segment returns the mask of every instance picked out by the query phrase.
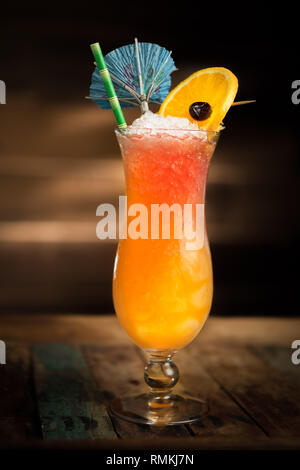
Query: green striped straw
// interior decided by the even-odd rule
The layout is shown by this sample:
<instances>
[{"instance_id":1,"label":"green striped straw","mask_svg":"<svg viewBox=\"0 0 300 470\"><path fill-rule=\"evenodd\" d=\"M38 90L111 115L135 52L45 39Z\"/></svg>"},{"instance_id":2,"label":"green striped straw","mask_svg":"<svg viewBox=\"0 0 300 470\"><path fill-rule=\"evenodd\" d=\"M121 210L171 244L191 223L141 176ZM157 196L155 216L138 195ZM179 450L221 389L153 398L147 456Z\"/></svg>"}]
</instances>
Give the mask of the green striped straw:
<instances>
[{"instance_id":1,"label":"green striped straw","mask_svg":"<svg viewBox=\"0 0 300 470\"><path fill-rule=\"evenodd\" d=\"M128 127L126 122L113 84L103 56L99 43L95 43L90 45L93 54L101 77L106 91L109 102L111 106L119 129L124 129Z\"/></svg>"}]
</instances>

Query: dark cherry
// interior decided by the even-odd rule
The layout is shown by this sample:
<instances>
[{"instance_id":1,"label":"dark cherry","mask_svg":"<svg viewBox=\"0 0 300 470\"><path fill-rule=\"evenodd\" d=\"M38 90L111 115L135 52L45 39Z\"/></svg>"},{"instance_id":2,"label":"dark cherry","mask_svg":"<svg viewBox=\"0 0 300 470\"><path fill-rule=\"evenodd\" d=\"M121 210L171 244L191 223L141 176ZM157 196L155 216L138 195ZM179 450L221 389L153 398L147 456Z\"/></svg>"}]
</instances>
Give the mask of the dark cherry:
<instances>
[{"instance_id":1,"label":"dark cherry","mask_svg":"<svg viewBox=\"0 0 300 470\"><path fill-rule=\"evenodd\" d=\"M210 117L212 110L211 106L206 102L194 102L189 108L189 112L192 118L199 121L205 120Z\"/></svg>"}]
</instances>

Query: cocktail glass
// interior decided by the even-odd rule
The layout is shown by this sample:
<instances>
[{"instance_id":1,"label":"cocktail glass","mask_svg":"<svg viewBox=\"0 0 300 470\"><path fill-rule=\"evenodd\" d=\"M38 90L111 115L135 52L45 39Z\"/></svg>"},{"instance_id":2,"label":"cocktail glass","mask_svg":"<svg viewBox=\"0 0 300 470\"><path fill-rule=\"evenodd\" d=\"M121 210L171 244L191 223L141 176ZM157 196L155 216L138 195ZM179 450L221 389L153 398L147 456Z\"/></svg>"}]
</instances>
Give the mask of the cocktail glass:
<instances>
[{"instance_id":1,"label":"cocktail glass","mask_svg":"<svg viewBox=\"0 0 300 470\"><path fill-rule=\"evenodd\" d=\"M179 378L178 368L173 361L176 352L187 345L197 336L207 319L211 306L213 291L212 264L204 220L202 242L193 245L183 229L181 238L176 231L184 223L171 209L169 223L170 234L166 236L163 215L158 232L151 217L152 207L181 207L184 214L185 205L192 207L190 225L195 231L197 224L196 207L204 207L208 167L219 136L218 132L180 129L139 129L135 131L116 131L124 162L128 211L135 203L147 208L148 235L142 234L140 238L127 236L119 241L115 262L113 282L113 294L115 309L120 323L134 343L144 350L148 359L144 374L145 381L150 388L149 392L137 396L116 398L111 405L111 413L133 422L155 425L172 425L196 421L208 412L206 401L176 394L172 391ZM151 237L151 228L156 235Z\"/></svg>"}]
</instances>

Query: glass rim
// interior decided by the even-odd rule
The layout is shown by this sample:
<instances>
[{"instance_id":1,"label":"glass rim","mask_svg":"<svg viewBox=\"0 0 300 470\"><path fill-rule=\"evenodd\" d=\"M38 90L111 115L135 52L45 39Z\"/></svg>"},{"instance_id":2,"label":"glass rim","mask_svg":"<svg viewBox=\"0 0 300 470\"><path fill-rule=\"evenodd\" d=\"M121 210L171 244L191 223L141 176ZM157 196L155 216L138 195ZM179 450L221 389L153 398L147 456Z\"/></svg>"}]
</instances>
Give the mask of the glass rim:
<instances>
[{"instance_id":1,"label":"glass rim","mask_svg":"<svg viewBox=\"0 0 300 470\"><path fill-rule=\"evenodd\" d=\"M210 130L198 128L198 129L175 128L157 128L143 127L139 127L135 128L137 132L142 131L160 131L166 133L168 133L168 131L175 132L180 131L178 132L194 133L201 132L210 135L217 135L221 133L225 128L226 127L222 125L221 129L215 130ZM127 128L123 129L115 128L115 132L118 134L125 135L127 130L128 132L130 127L129 125ZM131 133L127 135L136 135L136 132L133 131L133 129L130 129Z\"/></svg>"}]
</instances>

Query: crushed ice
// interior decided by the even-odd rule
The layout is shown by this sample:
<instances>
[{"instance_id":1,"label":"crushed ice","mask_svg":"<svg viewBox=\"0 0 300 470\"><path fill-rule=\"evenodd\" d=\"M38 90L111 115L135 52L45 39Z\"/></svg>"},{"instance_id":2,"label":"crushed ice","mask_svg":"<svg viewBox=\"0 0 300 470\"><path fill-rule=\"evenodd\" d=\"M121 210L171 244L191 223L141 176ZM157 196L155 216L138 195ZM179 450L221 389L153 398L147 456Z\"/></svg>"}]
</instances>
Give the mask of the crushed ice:
<instances>
[{"instance_id":1,"label":"crushed ice","mask_svg":"<svg viewBox=\"0 0 300 470\"><path fill-rule=\"evenodd\" d=\"M138 134L143 134L147 132L147 130L151 130L151 134L156 134L166 130L169 135L181 137L185 134L190 133L184 131L197 131L197 135L205 136L206 135L205 131L199 129L197 125L191 122L186 118L177 117L169 116L165 117L159 114L148 111L138 118L128 127L127 131L131 133Z\"/></svg>"}]
</instances>

